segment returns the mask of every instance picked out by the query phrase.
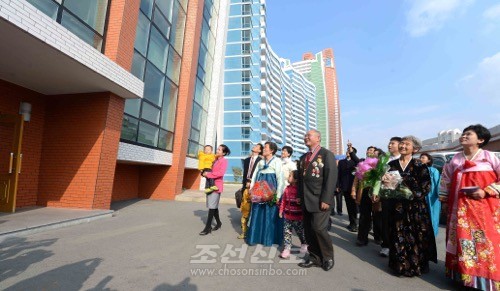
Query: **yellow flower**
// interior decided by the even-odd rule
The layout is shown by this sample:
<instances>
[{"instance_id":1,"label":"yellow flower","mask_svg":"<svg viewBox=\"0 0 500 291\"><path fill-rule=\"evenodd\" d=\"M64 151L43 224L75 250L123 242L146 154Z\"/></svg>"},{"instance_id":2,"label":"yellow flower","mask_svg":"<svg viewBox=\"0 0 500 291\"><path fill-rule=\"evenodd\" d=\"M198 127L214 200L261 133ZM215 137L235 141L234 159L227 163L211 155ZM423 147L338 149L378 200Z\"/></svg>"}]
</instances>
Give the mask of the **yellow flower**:
<instances>
[{"instance_id":1,"label":"yellow flower","mask_svg":"<svg viewBox=\"0 0 500 291\"><path fill-rule=\"evenodd\" d=\"M462 274L461 277L462 281L466 283L470 283L472 280L471 281L471 276L466 274Z\"/></svg>"}]
</instances>

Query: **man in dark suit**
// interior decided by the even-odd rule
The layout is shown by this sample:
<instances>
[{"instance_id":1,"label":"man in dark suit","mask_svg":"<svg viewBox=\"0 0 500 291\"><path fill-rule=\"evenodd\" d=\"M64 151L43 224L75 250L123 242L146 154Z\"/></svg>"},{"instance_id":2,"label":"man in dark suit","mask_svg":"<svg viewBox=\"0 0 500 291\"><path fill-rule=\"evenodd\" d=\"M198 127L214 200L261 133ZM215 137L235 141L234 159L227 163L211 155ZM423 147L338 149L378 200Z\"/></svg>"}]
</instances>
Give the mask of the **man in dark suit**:
<instances>
[{"instance_id":1,"label":"man in dark suit","mask_svg":"<svg viewBox=\"0 0 500 291\"><path fill-rule=\"evenodd\" d=\"M334 255L332 242L328 230L330 214L330 207L333 203L337 176L337 167L334 154L330 151L320 146L321 136L320 132L316 130L309 130L304 137L305 145L310 149L307 153L301 156L299 165L298 196L302 205L304 229L308 245L309 257L303 262L299 264L300 267L307 268L314 266L321 267L326 271L330 270L334 265Z\"/></svg>"},{"instance_id":2,"label":"man in dark suit","mask_svg":"<svg viewBox=\"0 0 500 291\"><path fill-rule=\"evenodd\" d=\"M263 146L259 143L252 148L252 152L250 157L246 158L243 162L243 172L242 187L244 195L240 209L242 214L241 220L241 224L242 232L238 237L240 239L244 239L246 236L247 227L248 219L250 213L251 207L249 200L249 191L245 191L245 188L249 190L253 174L257 165L261 159L261 155L263 150Z\"/></svg>"},{"instance_id":3,"label":"man in dark suit","mask_svg":"<svg viewBox=\"0 0 500 291\"><path fill-rule=\"evenodd\" d=\"M251 182L251 178L256 167L258 163L261 159L263 148L262 144L258 143L252 149L251 156L247 158L243 161L243 171L242 188L244 189L249 187Z\"/></svg>"},{"instance_id":4,"label":"man in dark suit","mask_svg":"<svg viewBox=\"0 0 500 291\"><path fill-rule=\"evenodd\" d=\"M337 191L339 195L345 198L349 219L349 224L347 227L348 230L352 232L358 232L357 206L355 201L351 195L351 190L353 185L354 179L354 172L359 160L356 154L357 152L350 142L346 145L348 147L346 155L347 155L346 159L340 160L338 163L338 170Z\"/></svg>"}]
</instances>

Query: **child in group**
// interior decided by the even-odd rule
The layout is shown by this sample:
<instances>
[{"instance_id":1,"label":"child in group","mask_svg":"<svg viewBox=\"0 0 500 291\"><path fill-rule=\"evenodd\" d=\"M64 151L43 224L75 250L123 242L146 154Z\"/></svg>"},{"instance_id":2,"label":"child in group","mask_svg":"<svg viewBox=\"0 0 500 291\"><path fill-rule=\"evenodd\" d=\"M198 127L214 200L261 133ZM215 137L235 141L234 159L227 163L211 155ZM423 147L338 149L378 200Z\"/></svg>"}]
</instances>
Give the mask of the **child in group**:
<instances>
[{"instance_id":1,"label":"child in group","mask_svg":"<svg viewBox=\"0 0 500 291\"><path fill-rule=\"evenodd\" d=\"M204 150L205 151L199 151L198 156L199 161L198 168L200 171L200 173L203 177L203 173L207 172L211 172L212 166L215 160L215 154L213 154L213 147L210 145L205 145ZM214 191L218 191L218 187L216 185L215 187L214 179L208 178L206 178L205 189L205 193L208 194L212 193Z\"/></svg>"},{"instance_id":2,"label":"child in group","mask_svg":"<svg viewBox=\"0 0 500 291\"><path fill-rule=\"evenodd\" d=\"M244 190L240 208L242 216L241 217L241 222L242 232L238 237L238 239L245 239L246 237L246 232L248 228L247 223L248 225L248 219L250 214L252 201L251 203L251 197L248 189Z\"/></svg>"},{"instance_id":3,"label":"child in group","mask_svg":"<svg viewBox=\"0 0 500 291\"><path fill-rule=\"evenodd\" d=\"M280 205L279 216L284 219L284 247L280 257L284 259L289 259L292 242L292 228L294 229L301 242L300 254L306 254L308 246L306 242L303 224L303 216L300 199L297 196L297 187L298 171L296 170L290 172L288 179L289 184L284 191Z\"/></svg>"}]
</instances>

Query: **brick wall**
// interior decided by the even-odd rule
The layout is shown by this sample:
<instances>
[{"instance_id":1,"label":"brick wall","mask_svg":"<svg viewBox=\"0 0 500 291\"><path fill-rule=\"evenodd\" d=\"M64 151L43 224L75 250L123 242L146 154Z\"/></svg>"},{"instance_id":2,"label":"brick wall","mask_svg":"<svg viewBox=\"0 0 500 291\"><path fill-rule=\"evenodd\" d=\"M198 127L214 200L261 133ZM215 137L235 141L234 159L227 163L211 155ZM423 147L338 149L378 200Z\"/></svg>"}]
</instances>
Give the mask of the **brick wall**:
<instances>
[{"instance_id":1,"label":"brick wall","mask_svg":"<svg viewBox=\"0 0 500 291\"><path fill-rule=\"evenodd\" d=\"M174 192L167 190L173 185L178 183L182 183L182 180L180 181L173 180L168 177L167 173L174 171L173 167L167 166L162 166L157 165L153 166L143 166L140 168L139 179L139 198L162 200L170 199L171 201L175 196Z\"/></svg>"},{"instance_id":2,"label":"brick wall","mask_svg":"<svg viewBox=\"0 0 500 291\"><path fill-rule=\"evenodd\" d=\"M112 0L110 7L105 46L105 55L129 72L131 71L134 45L139 12L140 0Z\"/></svg>"},{"instance_id":3,"label":"brick wall","mask_svg":"<svg viewBox=\"0 0 500 291\"><path fill-rule=\"evenodd\" d=\"M25 122L24 129L22 149L23 157L21 174L19 175L18 190L16 202L16 207L32 206L36 205L39 179L42 142L45 114L45 100L43 95L8 82L0 80L0 112L10 114L18 114L20 102L22 101L30 103L32 107L31 121ZM0 168L2 171L6 170L9 159L9 155L12 142L12 131L4 127L0 127Z\"/></svg>"},{"instance_id":4,"label":"brick wall","mask_svg":"<svg viewBox=\"0 0 500 291\"><path fill-rule=\"evenodd\" d=\"M193 169L186 169L184 172L184 176L183 183L182 187L186 189L198 190L200 187L201 176L199 170Z\"/></svg>"},{"instance_id":5,"label":"brick wall","mask_svg":"<svg viewBox=\"0 0 500 291\"><path fill-rule=\"evenodd\" d=\"M108 208L111 200L112 183L119 139L119 129L116 124L121 122L124 100L109 93L94 93L92 94L85 94L53 96L47 98L45 123L40 171L39 194L38 205L46 206L80 208Z\"/></svg>"},{"instance_id":6,"label":"brick wall","mask_svg":"<svg viewBox=\"0 0 500 291\"><path fill-rule=\"evenodd\" d=\"M112 195L112 201L119 201L133 199L139 197L139 180L140 166L127 164L117 164L116 166L113 186Z\"/></svg>"},{"instance_id":7,"label":"brick wall","mask_svg":"<svg viewBox=\"0 0 500 291\"><path fill-rule=\"evenodd\" d=\"M103 209L109 209L110 207L112 190L115 170L123 117L125 100L115 95L110 93L105 118L100 156L96 186L92 208Z\"/></svg>"}]
</instances>

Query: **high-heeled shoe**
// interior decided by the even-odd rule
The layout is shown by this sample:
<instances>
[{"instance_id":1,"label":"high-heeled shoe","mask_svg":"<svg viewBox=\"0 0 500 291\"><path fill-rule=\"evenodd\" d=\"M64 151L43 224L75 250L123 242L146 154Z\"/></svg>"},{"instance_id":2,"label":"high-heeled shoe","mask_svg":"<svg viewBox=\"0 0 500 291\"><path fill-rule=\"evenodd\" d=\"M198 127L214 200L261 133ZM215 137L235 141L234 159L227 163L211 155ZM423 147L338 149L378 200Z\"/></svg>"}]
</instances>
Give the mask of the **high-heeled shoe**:
<instances>
[{"instance_id":1,"label":"high-heeled shoe","mask_svg":"<svg viewBox=\"0 0 500 291\"><path fill-rule=\"evenodd\" d=\"M210 230L215 231L219 229L220 229L222 224L218 224Z\"/></svg>"},{"instance_id":2,"label":"high-heeled shoe","mask_svg":"<svg viewBox=\"0 0 500 291\"><path fill-rule=\"evenodd\" d=\"M201 233L200 231L199 235L206 235L210 233L211 233L212 229L208 228L210 229L204 229Z\"/></svg>"}]
</instances>

